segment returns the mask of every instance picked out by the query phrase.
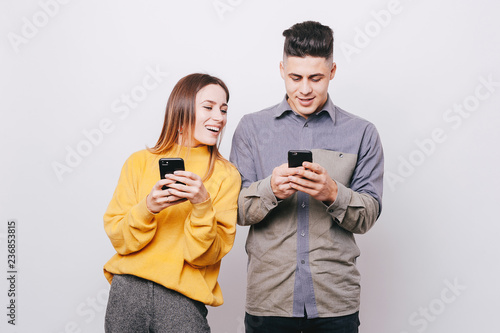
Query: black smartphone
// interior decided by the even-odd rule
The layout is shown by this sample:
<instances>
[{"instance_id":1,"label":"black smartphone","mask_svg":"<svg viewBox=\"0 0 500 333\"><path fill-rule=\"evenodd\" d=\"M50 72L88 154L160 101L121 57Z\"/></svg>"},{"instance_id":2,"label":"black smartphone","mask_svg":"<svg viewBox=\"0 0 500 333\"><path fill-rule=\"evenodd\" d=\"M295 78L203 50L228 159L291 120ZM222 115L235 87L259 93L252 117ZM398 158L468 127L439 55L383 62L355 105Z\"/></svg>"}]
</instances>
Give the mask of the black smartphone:
<instances>
[{"instance_id":1,"label":"black smartphone","mask_svg":"<svg viewBox=\"0 0 500 333\"><path fill-rule=\"evenodd\" d=\"M308 162L312 162L312 152L308 150L290 150L288 153L288 164L289 168L292 168L302 166L302 163L306 161Z\"/></svg>"},{"instance_id":2,"label":"black smartphone","mask_svg":"<svg viewBox=\"0 0 500 333\"><path fill-rule=\"evenodd\" d=\"M159 161L159 168L161 179L165 179L165 175L168 174L172 174L176 171L180 171L179 170L183 171L185 170L184 166L184 162L182 158L161 158ZM168 188L168 187L164 185L161 190L164 190Z\"/></svg>"}]
</instances>

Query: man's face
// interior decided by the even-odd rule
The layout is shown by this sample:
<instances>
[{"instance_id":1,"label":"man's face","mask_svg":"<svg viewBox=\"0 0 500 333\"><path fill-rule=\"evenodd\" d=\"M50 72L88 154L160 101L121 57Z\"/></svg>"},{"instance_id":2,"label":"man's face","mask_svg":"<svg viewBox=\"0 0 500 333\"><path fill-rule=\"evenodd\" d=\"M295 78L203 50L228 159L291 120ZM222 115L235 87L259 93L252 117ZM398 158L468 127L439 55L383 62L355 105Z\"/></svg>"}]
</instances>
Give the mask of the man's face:
<instances>
[{"instance_id":1,"label":"man's face","mask_svg":"<svg viewBox=\"0 0 500 333\"><path fill-rule=\"evenodd\" d=\"M285 86L288 97L288 102L293 110L305 118L320 110L327 100L328 96L328 88L330 80L335 76L336 64L322 57L315 57L309 56L303 57L286 57L280 64L280 69L281 75L285 82Z\"/></svg>"}]
</instances>

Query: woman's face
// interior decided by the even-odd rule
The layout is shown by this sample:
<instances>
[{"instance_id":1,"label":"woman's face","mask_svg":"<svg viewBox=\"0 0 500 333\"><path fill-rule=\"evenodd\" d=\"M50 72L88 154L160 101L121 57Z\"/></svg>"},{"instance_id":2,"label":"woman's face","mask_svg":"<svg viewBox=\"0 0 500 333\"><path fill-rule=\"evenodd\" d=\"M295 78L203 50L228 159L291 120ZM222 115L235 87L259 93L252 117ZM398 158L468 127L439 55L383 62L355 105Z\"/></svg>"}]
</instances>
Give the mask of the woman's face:
<instances>
[{"instance_id":1,"label":"woman's face","mask_svg":"<svg viewBox=\"0 0 500 333\"><path fill-rule=\"evenodd\" d=\"M196 95L195 108L195 125L192 146L195 147L203 145L211 146L216 145L219 136L227 121L227 97L225 91L221 86L214 84L210 84L201 89Z\"/></svg>"}]
</instances>

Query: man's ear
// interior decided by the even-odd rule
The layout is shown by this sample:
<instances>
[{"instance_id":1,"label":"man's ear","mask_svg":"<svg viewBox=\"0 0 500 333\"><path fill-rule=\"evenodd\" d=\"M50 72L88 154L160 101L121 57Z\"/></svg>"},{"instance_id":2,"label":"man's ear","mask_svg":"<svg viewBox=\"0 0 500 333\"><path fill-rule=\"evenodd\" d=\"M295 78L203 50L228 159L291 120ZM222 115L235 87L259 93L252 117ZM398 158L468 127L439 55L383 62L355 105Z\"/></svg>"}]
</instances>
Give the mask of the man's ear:
<instances>
[{"instance_id":1,"label":"man's ear","mask_svg":"<svg viewBox=\"0 0 500 333\"><path fill-rule=\"evenodd\" d=\"M285 79L285 78L284 62L283 61L280 61L280 73L282 78Z\"/></svg>"},{"instance_id":2,"label":"man's ear","mask_svg":"<svg viewBox=\"0 0 500 333\"><path fill-rule=\"evenodd\" d=\"M330 80L332 80L335 76L336 70L337 66L336 68L336 64L337 63L333 62L331 71L330 76Z\"/></svg>"}]
</instances>

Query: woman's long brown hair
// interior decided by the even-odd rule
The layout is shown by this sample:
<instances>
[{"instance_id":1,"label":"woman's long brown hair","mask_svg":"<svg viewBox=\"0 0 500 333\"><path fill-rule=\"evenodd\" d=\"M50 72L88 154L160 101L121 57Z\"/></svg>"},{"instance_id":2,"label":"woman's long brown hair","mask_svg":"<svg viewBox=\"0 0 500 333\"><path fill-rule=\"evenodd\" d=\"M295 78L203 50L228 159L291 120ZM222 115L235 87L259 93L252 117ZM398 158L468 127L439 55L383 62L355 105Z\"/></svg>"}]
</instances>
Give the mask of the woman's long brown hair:
<instances>
[{"instance_id":1,"label":"woman's long brown hair","mask_svg":"<svg viewBox=\"0 0 500 333\"><path fill-rule=\"evenodd\" d=\"M199 91L206 86L212 84L219 85L226 92L226 102L229 102L229 90L223 81L216 77L207 74L195 73L186 76L179 80L172 90L167 103L162 131L155 146L147 149L154 154L163 154L171 150L177 143L181 146L187 146L192 140L194 131L196 111L196 96ZM210 153L210 160L206 174L202 177L204 181L211 177L213 173L215 164L217 160L227 161L222 156L218 149L222 134L221 132L216 145L207 147Z\"/></svg>"}]
</instances>

